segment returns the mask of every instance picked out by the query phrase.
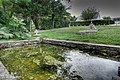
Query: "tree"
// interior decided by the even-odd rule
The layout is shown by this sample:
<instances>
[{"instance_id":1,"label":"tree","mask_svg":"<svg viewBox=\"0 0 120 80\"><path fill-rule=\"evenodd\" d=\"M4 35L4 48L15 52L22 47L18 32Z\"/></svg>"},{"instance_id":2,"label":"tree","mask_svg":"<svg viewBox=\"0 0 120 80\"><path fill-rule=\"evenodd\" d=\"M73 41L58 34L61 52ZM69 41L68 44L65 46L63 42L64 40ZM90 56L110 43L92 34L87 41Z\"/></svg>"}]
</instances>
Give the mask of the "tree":
<instances>
[{"instance_id":1,"label":"tree","mask_svg":"<svg viewBox=\"0 0 120 80\"><path fill-rule=\"evenodd\" d=\"M59 16L59 17L65 13L65 10L66 12L65 5L64 7L60 1L62 0L18 0L16 4L15 5L14 9L15 13L19 14L23 14L22 15L25 19L26 17L28 21L28 18L30 23L31 19L35 25L36 29L40 29L40 19L42 19L42 17L51 15L52 25L53 23L53 27L54 29L55 18ZM68 1L68 2L71 0L65 0L63 1Z\"/></svg>"},{"instance_id":2,"label":"tree","mask_svg":"<svg viewBox=\"0 0 120 80\"><path fill-rule=\"evenodd\" d=\"M55 19L62 18L64 18L67 14L66 10L69 9L65 7L60 1L60 0L55 1L57 0L51 0L49 7L50 5L50 11L52 23L53 29L55 25Z\"/></svg>"},{"instance_id":3,"label":"tree","mask_svg":"<svg viewBox=\"0 0 120 80\"><path fill-rule=\"evenodd\" d=\"M13 16L13 9L15 2L14 0L1 0L0 3L1 7L0 5L0 38L2 39L17 38L22 39L28 37L29 34L27 33L29 33L25 26L25 23L24 25L23 20L19 20L17 17Z\"/></svg>"},{"instance_id":4,"label":"tree","mask_svg":"<svg viewBox=\"0 0 120 80\"><path fill-rule=\"evenodd\" d=\"M68 12L66 12L67 8L61 3L61 0L56 0L58 1L54 0L0 0L0 34L1 36L1 34L5 36L6 34L6 38L19 38L23 36L31 31L30 26L31 22L33 22L35 26L36 29L40 29L40 23L41 25L40 21L44 18L48 19L49 18L50 20L50 17L53 24L53 29L54 27L55 22L56 20L58 21L62 21L60 22L58 23L62 23L63 20L64 21L69 17L65 17L68 16ZM4 37L2 35L2 37L0 36L2 38ZM65 0L68 1L69 3L69 0Z\"/></svg>"},{"instance_id":5,"label":"tree","mask_svg":"<svg viewBox=\"0 0 120 80\"><path fill-rule=\"evenodd\" d=\"M45 15L47 15L48 6L50 2L50 0L18 0L14 7L14 13L22 15L23 18L27 20L27 22L31 22L31 19L35 25L36 29L40 29L40 18L44 16Z\"/></svg>"},{"instance_id":6,"label":"tree","mask_svg":"<svg viewBox=\"0 0 120 80\"><path fill-rule=\"evenodd\" d=\"M93 7L89 7L89 8L83 10L81 14L81 18L84 20L86 20L97 19L99 15L99 11Z\"/></svg>"},{"instance_id":7,"label":"tree","mask_svg":"<svg viewBox=\"0 0 120 80\"><path fill-rule=\"evenodd\" d=\"M111 20L111 17L109 16L104 16L103 19L106 20Z\"/></svg>"},{"instance_id":8,"label":"tree","mask_svg":"<svg viewBox=\"0 0 120 80\"><path fill-rule=\"evenodd\" d=\"M9 23L9 18L13 17L12 16L12 9L13 5L10 0L1 0L0 3L0 16L1 14L0 19L0 23L4 24L2 23L6 24Z\"/></svg>"}]
</instances>

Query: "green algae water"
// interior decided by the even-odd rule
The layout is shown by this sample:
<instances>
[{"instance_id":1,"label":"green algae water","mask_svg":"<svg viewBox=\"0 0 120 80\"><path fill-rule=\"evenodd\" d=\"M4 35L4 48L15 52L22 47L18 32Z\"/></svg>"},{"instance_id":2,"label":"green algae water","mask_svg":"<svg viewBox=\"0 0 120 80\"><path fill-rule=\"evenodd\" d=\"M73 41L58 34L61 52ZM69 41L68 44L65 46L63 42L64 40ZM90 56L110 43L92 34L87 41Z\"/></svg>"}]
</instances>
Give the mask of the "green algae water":
<instances>
[{"instance_id":1,"label":"green algae water","mask_svg":"<svg viewBox=\"0 0 120 80\"><path fill-rule=\"evenodd\" d=\"M14 74L14 76L17 76L16 80L111 80L112 78L112 76L116 76L117 74L117 69L120 64L120 62L115 61L108 59L102 58L92 55L92 56L87 53L86 52L74 49L71 49L63 47L56 46L50 45L43 44L39 45L36 45L20 47L8 48L4 49L0 51L0 59L3 63L10 73L10 74Z\"/></svg>"},{"instance_id":2,"label":"green algae water","mask_svg":"<svg viewBox=\"0 0 120 80\"><path fill-rule=\"evenodd\" d=\"M65 58L61 56L64 56L63 51L64 53L64 49L55 47L53 46L43 45L37 46L33 45L35 46L27 46L23 47L11 48L5 49L1 51L0 52L1 59L3 63L6 67L10 73L14 73L16 75L14 76L19 76L18 80L50 80L55 78L56 79L60 77L56 74L57 67L58 69L63 63L64 59Z\"/></svg>"}]
</instances>

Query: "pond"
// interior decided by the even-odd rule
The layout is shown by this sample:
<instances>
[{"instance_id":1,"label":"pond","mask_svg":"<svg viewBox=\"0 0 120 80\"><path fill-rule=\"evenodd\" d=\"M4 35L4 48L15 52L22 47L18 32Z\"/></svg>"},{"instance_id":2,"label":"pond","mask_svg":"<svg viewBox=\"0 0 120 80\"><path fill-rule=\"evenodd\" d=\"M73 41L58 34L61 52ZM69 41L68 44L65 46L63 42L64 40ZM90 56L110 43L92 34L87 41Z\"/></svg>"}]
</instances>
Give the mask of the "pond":
<instances>
[{"instance_id":1,"label":"pond","mask_svg":"<svg viewBox=\"0 0 120 80\"><path fill-rule=\"evenodd\" d=\"M17 80L111 80L113 76L116 76L117 74L117 69L120 64L120 62L108 59L102 58L92 54L91 56L90 52L82 51L77 49L73 49L64 47L50 45L44 44L40 44L42 45L36 45L20 47L8 48L4 49L0 51L0 59L11 74L14 74L14 76L17 76Z\"/></svg>"}]
</instances>

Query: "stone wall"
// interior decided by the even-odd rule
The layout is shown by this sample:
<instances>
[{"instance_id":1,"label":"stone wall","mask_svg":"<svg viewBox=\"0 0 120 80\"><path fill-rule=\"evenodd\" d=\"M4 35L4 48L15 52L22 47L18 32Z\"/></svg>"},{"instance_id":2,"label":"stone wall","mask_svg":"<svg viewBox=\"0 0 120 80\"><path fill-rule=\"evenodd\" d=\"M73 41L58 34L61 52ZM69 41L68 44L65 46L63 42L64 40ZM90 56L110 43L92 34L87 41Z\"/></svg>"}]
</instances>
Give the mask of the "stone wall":
<instances>
[{"instance_id":1,"label":"stone wall","mask_svg":"<svg viewBox=\"0 0 120 80\"><path fill-rule=\"evenodd\" d=\"M16 41L4 42L0 42L0 49L12 47L19 46L30 45L35 44L39 44L41 42L38 40L24 40L20 41Z\"/></svg>"},{"instance_id":2,"label":"stone wall","mask_svg":"<svg viewBox=\"0 0 120 80\"><path fill-rule=\"evenodd\" d=\"M81 49L94 50L103 51L101 52L110 53L108 54L112 56L113 55L120 55L120 46L111 45L99 44L91 43L83 42L73 41L61 40L51 39L45 38L41 40L26 40L18 41L4 42L0 42L0 49L5 48L17 46L22 46L26 45L39 44L42 42L49 44L57 45L69 47Z\"/></svg>"},{"instance_id":3,"label":"stone wall","mask_svg":"<svg viewBox=\"0 0 120 80\"><path fill-rule=\"evenodd\" d=\"M43 43L51 44L56 45L64 46L69 47L83 49L92 50L96 50L101 51L107 53L112 56L115 55L120 55L120 46L110 45L99 44L91 43L83 42L73 41L59 40L45 38L43 39Z\"/></svg>"}]
</instances>

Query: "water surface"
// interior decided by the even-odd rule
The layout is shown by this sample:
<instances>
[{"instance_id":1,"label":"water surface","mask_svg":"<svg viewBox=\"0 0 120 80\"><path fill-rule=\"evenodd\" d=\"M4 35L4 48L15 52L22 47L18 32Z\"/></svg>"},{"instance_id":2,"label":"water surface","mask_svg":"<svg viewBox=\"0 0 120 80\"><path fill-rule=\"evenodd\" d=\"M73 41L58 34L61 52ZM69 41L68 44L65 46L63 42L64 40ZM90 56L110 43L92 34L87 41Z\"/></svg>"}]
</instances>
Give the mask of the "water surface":
<instances>
[{"instance_id":1,"label":"water surface","mask_svg":"<svg viewBox=\"0 0 120 80\"><path fill-rule=\"evenodd\" d=\"M112 78L112 76L116 76L117 74L117 69L120 64L120 62L115 61L113 60L102 58L92 55L92 56L86 52L75 49L70 49L68 48L55 46L51 45L42 44L38 46L37 45L20 47L3 49L3 50L0 51L0 58L10 73L16 75L14 76L18 76L18 80L111 80Z\"/></svg>"},{"instance_id":2,"label":"water surface","mask_svg":"<svg viewBox=\"0 0 120 80\"><path fill-rule=\"evenodd\" d=\"M71 66L70 68L70 72L75 72L81 76L84 80L111 80L112 78L112 76L116 76L117 75L117 71L118 67L120 64L120 62L113 61L108 59L101 58L94 56L90 56L89 54L81 52L77 50L71 50L67 53L66 58L67 64L68 62Z\"/></svg>"}]
</instances>

